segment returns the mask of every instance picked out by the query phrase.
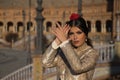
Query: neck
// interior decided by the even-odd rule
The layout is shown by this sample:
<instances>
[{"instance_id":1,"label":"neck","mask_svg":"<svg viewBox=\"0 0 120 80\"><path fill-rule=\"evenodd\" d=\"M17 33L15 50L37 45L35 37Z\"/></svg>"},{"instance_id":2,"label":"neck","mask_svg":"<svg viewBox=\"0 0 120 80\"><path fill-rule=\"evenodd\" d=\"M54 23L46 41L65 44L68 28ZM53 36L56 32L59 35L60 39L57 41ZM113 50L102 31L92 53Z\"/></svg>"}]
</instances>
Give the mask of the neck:
<instances>
[{"instance_id":1,"label":"neck","mask_svg":"<svg viewBox=\"0 0 120 80\"><path fill-rule=\"evenodd\" d=\"M85 43L83 44L82 45L78 47L73 47L77 50L84 50L88 45Z\"/></svg>"}]
</instances>

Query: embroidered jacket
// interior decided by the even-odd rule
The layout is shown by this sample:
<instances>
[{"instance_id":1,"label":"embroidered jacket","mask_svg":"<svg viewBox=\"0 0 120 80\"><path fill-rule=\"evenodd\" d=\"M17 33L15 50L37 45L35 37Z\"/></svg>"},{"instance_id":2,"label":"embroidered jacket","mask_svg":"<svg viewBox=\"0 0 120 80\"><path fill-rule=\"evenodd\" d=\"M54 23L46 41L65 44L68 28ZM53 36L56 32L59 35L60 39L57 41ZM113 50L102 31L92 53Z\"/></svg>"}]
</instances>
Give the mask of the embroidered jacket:
<instances>
[{"instance_id":1,"label":"embroidered jacket","mask_svg":"<svg viewBox=\"0 0 120 80\"><path fill-rule=\"evenodd\" d=\"M58 71L58 73L60 80L92 80L93 75L95 68L96 62L98 57L98 53L92 48L86 44L86 43L82 45L82 46L76 49L71 46L70 42L69 42L65 44L59 48L55 49L52 46L52 45L49 46L43 55L43 63L44 67L52 67L56 66Z\"/></svg>"}]
</instances>

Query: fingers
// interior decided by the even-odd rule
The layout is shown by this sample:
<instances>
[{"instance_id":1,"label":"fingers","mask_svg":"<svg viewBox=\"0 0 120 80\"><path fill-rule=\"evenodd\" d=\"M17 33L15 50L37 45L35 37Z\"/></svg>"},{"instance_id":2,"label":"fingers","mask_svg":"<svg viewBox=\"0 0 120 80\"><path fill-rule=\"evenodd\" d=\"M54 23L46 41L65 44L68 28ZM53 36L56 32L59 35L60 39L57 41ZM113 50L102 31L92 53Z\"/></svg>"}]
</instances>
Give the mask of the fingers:
<instances>
[{"instance_id":1,"label":"fingers","mask_svg":"<svg viewBox=\"0 0 120 80\"><path fill-rule=\"evenodd\" d=\"M67 36L68 32L70 29L69 25L66 24L63 28L64 31Z\"/></svg>"},{"instance_id":2,"label":"fingers","mask_svg":"<svg viewBox=\"0 0 120 80\"><path fill-rule=\"evenodd\" d=\"M52 26L54 27L52 27L52 32L56 37L57 38L62 42L68 39L67 35L70 29L70 28L67 24L63 26L62 26L58 23L56 23L57 27Z\"/></svg>"},{"instance_id":3,"label":"fingers","mask_svg":"<svg viewBox=\"0 0 120 80\"><path fill-rule=\"evenodd\" d=\"M58 29L59 28L61 30L63 30L62 26L57 22L56 24Z\"/></svg>"}]
</instances>

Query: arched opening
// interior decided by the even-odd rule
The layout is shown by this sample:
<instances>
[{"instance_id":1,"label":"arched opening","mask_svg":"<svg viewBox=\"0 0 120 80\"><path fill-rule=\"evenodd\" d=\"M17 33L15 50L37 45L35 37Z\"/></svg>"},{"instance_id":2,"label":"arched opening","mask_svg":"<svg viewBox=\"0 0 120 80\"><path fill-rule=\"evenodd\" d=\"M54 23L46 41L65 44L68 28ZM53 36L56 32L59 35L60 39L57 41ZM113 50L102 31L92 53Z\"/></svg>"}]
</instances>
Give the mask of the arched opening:
<instances>
[{"instance_id":1,"label":"arched opening","mask_svg":"<svg viewBox=\"0 0 120 80\"><path fill-rule=\"evenodd\" d=\"M4 26L3 25L3 22L0 22L0 27Z\"/></svg>"},{"instance_id":2,"label":"arched opening","mask_svg":"<svg viewBox=\"0 0 120 80\"><path fill-rule=\"evenodd\" d=\"M91 22L89 21L87 21L87 25L89 30L90 33L91 31Z\"/></svg>"},{"instance_id":3,"label":"arched opening","mask_svg":"<svg viewBox=\"0 0 120 80\"><path fill-rule=\"evenodd\" d=\"M61 25L63 24L59 21L56 22ZM58 27L57 24L56 27Z\"/></svg>"},{"instance_id":4,"label":"arched opening","mask_svg":"<svg viewBox=\"0 0 120 80\"><path fill-rule=\"evenodd\" d=\"M33 23L32 22L28 22L27 25L27 31L31 30L31 29L33 25Z\"/></svg>"},{"instance_id":5,"label":"arched opening","mask_svg":"<svg viewBox=\"0 0 120 80\"><path fill-rule=\"evenodd\" d=\"M46 24L46 31L49 32L51 27L52 27L52 24L49 20Z\"/></svg>"},{"instance_id":6,"label":"arched opening","mask_svg":"<svg viewBox=\"0 0 120 80\"><path fill-rule=\"evenodd\" d=\"M96 21L96 30L97 32L101 32L101 21L97 20L99 21Z\"/></svg>"},{"instance_id":7,"label":"arched opening","mask_svg":"<svg viewBox=\"0 0 120 80\"><path fill-rule=\"evenodd\" d=\"M17 32L22 31L23 31L23 23L22 22L18 22L17 25Z\"/></svg>"},{"instance_id":8,"label":"arched opening","mask_svg":"<svg viewBox=\"0 0 120 80\"><path fill-rule=\"evenodd\" d=\"M0 23L0 31L1 31L3 27L3 23L1 21Z\"/></svg>"},{"instance_id":9,"label":"arched opening","mask_svg":"<svg viewBox=\"0 0 120 80\"><path fill-rule=\"evenodd\" d=\"M114 0L106 0L107 2L107 12L112 12L113 10L113 8Z\"/></svg>"},{"instance_id":10,"label":"arched opening","mask_svg":"<svg viewBox=\"0 0 120 80\"><path fill-rule=\"evenodd\" d=\"M108 32L112 32L112 24L113 24L111 20L107 20L106 23L106 31Z\"/></svg>"},{"instance_id":11,"label":"arched opening","mask_svg":"<svg viewBox=\"0 0 120 80\"><path fill-rule=\"evenodd\" d=\"M59 21L56 21L61 25L63 24Z\"/></svg>"},{"instance_id":12,"label":"arched opening","mask_svg":"<svg viewBox=\"0 0 120 80\"><path fill-rule=\"evenodd\" d=\"M12 22L8 22L7 25L7 31L9 32L13 32L13 23Z\"/></svg>"},{"instance_id":13,"label":"arched opening","mask_svg":"<svg viewBox=\"0 0 120 80\"><path fill-rule=\"evenodd\" d=\"M1 21L0 23L0 38L2 35L3 27L3 23Z\"/></svg>"}]
</instances>

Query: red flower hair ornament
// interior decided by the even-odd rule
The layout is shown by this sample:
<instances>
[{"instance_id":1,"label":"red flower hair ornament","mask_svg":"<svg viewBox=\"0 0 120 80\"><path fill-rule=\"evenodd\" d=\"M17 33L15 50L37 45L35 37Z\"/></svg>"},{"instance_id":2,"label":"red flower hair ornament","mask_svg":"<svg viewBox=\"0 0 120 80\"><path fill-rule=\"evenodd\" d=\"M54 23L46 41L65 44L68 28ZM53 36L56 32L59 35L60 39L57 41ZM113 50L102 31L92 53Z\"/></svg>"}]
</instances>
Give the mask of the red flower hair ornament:
<instances>
[{"instance_id":1,"label":"red flower hair ornament","mask_svg":"<svg viewBox=\"0 0 120 80\"><path fill-rule=\"evenodd\" d=\"M70 20L77 20L80 16L80 15L76 13L72 13L70 17Z\"/></svg>"}]
</instances>

